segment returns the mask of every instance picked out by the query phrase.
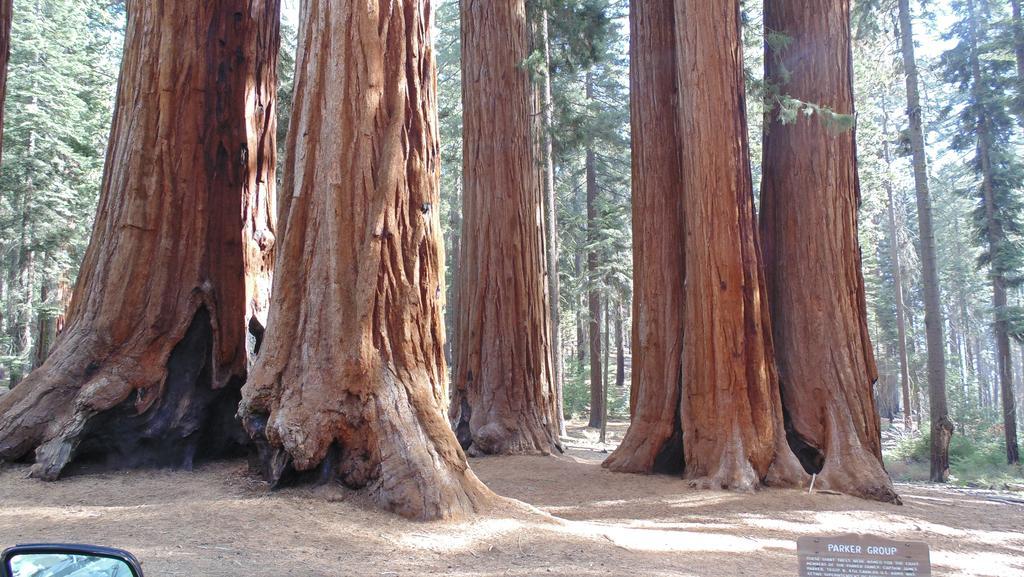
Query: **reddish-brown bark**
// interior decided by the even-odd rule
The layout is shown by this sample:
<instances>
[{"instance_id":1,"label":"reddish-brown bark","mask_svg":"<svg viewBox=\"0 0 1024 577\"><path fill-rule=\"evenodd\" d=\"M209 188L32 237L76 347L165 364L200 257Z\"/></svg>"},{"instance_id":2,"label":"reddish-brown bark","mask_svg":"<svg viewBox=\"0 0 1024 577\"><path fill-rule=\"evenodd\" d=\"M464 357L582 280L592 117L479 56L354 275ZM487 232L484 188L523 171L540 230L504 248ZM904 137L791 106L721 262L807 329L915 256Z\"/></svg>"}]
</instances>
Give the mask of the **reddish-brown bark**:
<instances>
[{"instance_id":1,"label":"reddish-brown bark","mask_svg":"<svg viewBox=\"0 0 1024 577\"><path fill-rule=\"evenodd\" d=\"M866 324L866 306L857 231L857 212L859 201L854 131L835 129L822 114L784 125L773 112L765 128L761 213L761 226L777 360L790 442L807 468L813 472L820 468L817 486L868 498L894 502L900 501L882 464L879 420L871 388L878 377ZM765 76L786 94L848 116L854 113L851 69L849 0L822 3L816 0L768 0L765 7L765 27L787 36L790 42L778 52L768 49Z\"/></svg>"},{"instance_id":2,"label":"reddish-brown bark","mask_svg":"<svg viewBox=\"0 0 1024 577\"><path fill-rule=\"evenodd\" d=\"M287 473L319 470L322 479L337 478L350 487L367 489L380 505L406 516L421 519L458 517L473 512L494 496L474 476L444 416L445 386L442 255L439 196L436 81L428 0L384 3L365 3L310 0L304 7L282 207L282 231L267 337L244 392L240 412L257 445L264 475L276 485Z\"/></svg>"},{"instance_id":3,"label":"reddish-brown bark","mask_svg":"<svg viewBox=\"0 0 1024 577\"><path fill-rule=\"evenodd\" d=\"M675 16L680 103L679 132L685 138L681 156L685 241L685 302L683 348L683 390L680 414L684 441L685 476L698 486L750 490L764 483L779 485L800 483L806 475L785 441L762 268L755 226L746 119L739 0L677 0Z\"/></svg>"},{"instance_id":4,"label":"reddish-brown bark","mask_svg":"<svg viewBox=\"0 0 1024 577\"><path fill-rule=\"evenodd\" d=\"M195 451L216 451L245 440L234 414L249 355L246 348L248 320L262 309L260 292L249 288L266 284L264 264L273 245L274 115L279 16L278 0L155 1L129 0L125 50L106 167L93 236L83 262L68 315L68 322L45 363L0 402L0 459L18 459L35 449L34 476L54 480L77 453L101 456L118 465L161 463L190 466Z\"/></svg>"},{"instance_id":5,"label":"reddish-brown bark","mask_svg":"<svg viewBox=\"0 0 1024 577\"><path fill-rule=\"evenodd\" d=\"M679 416L682 385L684 254L684 237L681 151L683 143L674 120L678 113L674 8L672 0L632 0L630 8L630 98L632 133L633 258L634 262L632 350L631 423L622 443L605 462L605 466L615 471L649 473L654 471L681 472L683 468L682 431Z\"/></svg>"},{"instance_id":6,"label":"reddish-brown bark","mask_svg":"<svg viewBox=\"0 0 1024 577\"><path fill-rule=\"evenodd\" d=\"M462 31L464 154L463 230L459 279L458 343L450 417L462 446L477 454L518 453L549 453L559 449L557 410L550 347L550 320L545 277L543 187L531 121L531 85L528 72L521 64L528 55L529 40L524 0L464 0L461 5Z\"/></svg>"}]
</instances>

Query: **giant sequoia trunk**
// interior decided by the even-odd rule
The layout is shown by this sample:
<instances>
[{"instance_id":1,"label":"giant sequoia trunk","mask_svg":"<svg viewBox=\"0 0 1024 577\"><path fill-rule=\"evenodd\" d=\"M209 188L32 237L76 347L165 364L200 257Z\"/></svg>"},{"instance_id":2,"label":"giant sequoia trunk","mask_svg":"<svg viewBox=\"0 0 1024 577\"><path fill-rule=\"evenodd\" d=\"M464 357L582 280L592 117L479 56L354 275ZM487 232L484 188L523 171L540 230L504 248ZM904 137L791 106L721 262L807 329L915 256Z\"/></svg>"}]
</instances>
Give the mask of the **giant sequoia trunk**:
<instances>
[{"instance_id":1,"label":"giant sequoia trunk","mask_svg":"<svg viewBox=\"0 0 1024 577\"><path fill-rule=\"evenodd\" d=\"M928 360L927 364L931 430L931 457L930 477L933 482L944 482L948 479L949 459L948 450L954 427L948 414L945 357L943 346L942 310L931 201L928 182L927 160L925 148L922 113L919 94L918 73L915 54L910 0L899 0L899 16L902 54L906 80L907 103L919 231L919 257L921 261ZM1018 55L1018 66L1024 65Z\"/></svg>"},{"instance_id":2,"label":"giant sequoia trunk","mask_svg":"<svg viewBox=\"0 0 1024 577\"><path fill-rule=\"evenodd\" d=\"M864 497L897 503L899 499L882 465L880 429L872 388L878 376L866 325L866 306L857 233L859 195L853 130L836 130L822 114L785 125L774 112L765 129L761 214L761 227L778 367L791 445L811 472L819 472L818 486ZM778 52L769 48L766 57L766 77L788 95L851 116L853 112L850 41L849 0L822 3L816 0L770 0L765 6L765 27L788 36L791 41Z\"/></svg>"},{"instance_id":3,"label":"giant sequoia trunk","mask_svg":"<svg viewBox=\"0 0 1024 577\"><path fill-rule=\"evenodd\" d=\"M681 159L682 141L677 128L678 103L676 75L675 15L672 0L632 0L630 8L630 100L632 135L633 260L634 270L633 285L632 380L630 402L631 424L621 444L604 463L611 470L627 472L681 472L683 468L682 431L680 419L682 372L684 263L683 182Z\"/></svg>"},{"instance_id":4,"label":"giant sequoia trunk","mask_svg":"<svg viewBox=\"0 0 1024 577\"><path fill-rule=\"evenodd\" d=\"M764 483L785 485L800 482L805 475L785 442L782 412L773 358L771 334L755 224L745 109L739 0L680 0L676 1L677 63L680 100L679 132L686 139L681 158L685 240L685 302L683 348L683 391L680 414L684 441L685 475L696 486L750 490Z\"/></svg>"},{"instance_id":5,"label":"giant sequoia trunk","mask_svg":"<svg viewBox=\"0 0 1024 577\"><path fill-rule=\"evenodd\" d=\"M125 50L104 179L92 239L84 259L65 328L46 362L0 402L0 459L18 459L36 449L32 476L54 480L76 455L99 455L115 465L169 464L190 466L195 451L218 452L245 438L234 416L247 363L247 327L262 311L269 255L274 240L272 214L274 172L275 94L279 17L277 0L220 0L198 3L182 0L129 0Z\"/></svg>"},{"instance_id":6,"label":"giant sequoia trunk","mask_svg":"<svg viewBox=\"0 0 1024 577\"><path fill-rule=\"evenodd\" d=\"M464 0L461 5L464 127L463 241L460 272L459 336L450 415L462 446L477 454L520 453L549 453L560 448L550 340L550 320L545 277L543 187L531 127L531 87L528 72L521 64L528 55L528 35L524 0Z\"/></svg>"},{"instance_id":7,"label":"giant sequoia trunk","mask_svg":"<svg viewBox=\"0 0 1024 577\"><path fill-rule=\"evenodd\" d=\"M240 413L257 445L263 474L275 485L291 473L317 471L320 479L339 479L350 487L367 488L379 504L403 515L421 519L448 518L473 512L492 495L473 474L444 416L445 384L442 259L443 246L439 214L439 157L435 71L428 0L379 4L312 0L304 5L282 207L282 229L270 315L271 325L244 393Z\"/></svg>"},{"instance_id":8,"label":"giant sequoia trunk","mask_svg":"<svg viewBox=\"0 0 1024 577\"><path fill-rule=\"evenodd\" d=\"M2 158L3 122L3 113L6 94L7 74L10 52L10 41L11 25L13 6L13 0L0 0L0 160Z\"/></svg>"}]
</instances>

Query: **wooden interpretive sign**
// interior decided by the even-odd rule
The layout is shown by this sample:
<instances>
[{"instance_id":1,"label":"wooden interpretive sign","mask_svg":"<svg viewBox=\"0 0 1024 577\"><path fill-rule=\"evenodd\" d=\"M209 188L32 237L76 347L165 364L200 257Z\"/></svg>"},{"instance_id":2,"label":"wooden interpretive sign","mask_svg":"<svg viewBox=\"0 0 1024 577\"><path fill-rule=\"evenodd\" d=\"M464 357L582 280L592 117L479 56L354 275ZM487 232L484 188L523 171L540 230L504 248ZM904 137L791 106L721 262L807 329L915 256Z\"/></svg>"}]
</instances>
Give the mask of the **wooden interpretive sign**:
<instances>
[{"instance_id":1,"label":"wooden interpretive sign","mask_svg":"<svg viewBox=\"0 0 1024 577\"><path fill-rule=\"evenodd\" d=\"M895 541L875 537L854 535L831 537L802 537L798 539L797 546L801 577L931 577L929 549L927 543Z\"/></svg>"}]
</instances>

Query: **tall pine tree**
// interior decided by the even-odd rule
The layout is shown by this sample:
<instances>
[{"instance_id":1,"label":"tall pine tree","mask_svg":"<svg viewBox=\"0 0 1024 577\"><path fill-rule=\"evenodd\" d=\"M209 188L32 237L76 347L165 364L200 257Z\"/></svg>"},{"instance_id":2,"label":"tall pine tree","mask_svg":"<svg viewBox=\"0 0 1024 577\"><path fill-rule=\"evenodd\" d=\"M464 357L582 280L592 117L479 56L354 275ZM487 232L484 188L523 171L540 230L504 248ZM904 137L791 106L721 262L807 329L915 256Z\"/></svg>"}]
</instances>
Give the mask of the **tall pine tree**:
<instances>
[{"instance_id":1,"label":"tall pine tree","mask_svg":"<svg viewBox=\"0 0 1024 577\"><path fill-rule=\"evenodd\" d=\"M1019 279L1024 251L1018 239L1024 231L1024 207L1017 184L1024 178L1024 169L1011 144L1015 125L1011 111L1011 90L1015 82L1013 60L997 57L1002 46L993 30L993 23L1004 17L1005 5L988 0L964 0L953 3L960 18L952 28L949 37L957 43L942 59L947 82L957 85L964 96L963 102L957 103L957 132L952 141L953 149L960 151L974 151L973 167L977 182L972 191L977 203L974 213L975 234L985 249L979 264L988 268L992 294L992 325L996 343L996 360L1006 447L1007 461L1011 464L1019 463L1010 337L1008 291Z\"/></svg>"}]
</instances>

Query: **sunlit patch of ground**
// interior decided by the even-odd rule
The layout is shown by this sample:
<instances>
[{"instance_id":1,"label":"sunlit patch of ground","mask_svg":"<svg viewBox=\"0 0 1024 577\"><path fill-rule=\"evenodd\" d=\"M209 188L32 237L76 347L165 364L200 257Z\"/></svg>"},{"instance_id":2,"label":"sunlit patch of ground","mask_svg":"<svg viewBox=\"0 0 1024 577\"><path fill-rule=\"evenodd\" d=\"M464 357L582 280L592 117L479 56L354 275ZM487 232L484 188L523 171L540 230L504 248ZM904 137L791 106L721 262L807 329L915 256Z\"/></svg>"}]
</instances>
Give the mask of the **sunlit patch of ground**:
<instances>
[{"instance_id":1,"label":"sunlit patch of ground","mask_svg":"<svg viewBox=\"0 0 1024 577\"><path fill-rule=\"evenodd\" d=\"M990 499L991 495L920 486L900 486L906 505L899 507L795 490L769 490L750 495L690 490L681 479L665 476L641 476L610 473L598 466L626 427L612 423L607 446L597 442L595 433L572 425L567 454L556 457L516 457L473 459L472 464L478 475L499 493L528 502L554 517L513 513L452 524L412 523L378 511L360 495L339 487L288 489L273 494L247 475L242 461L209 465L193 473L156 471L83 475L49 485L25 478L27 467L9 465L0 470L0 546L29 541L78 541L124 547L142 557L149 577L242 575L269 577L471 575L787 576L797 575L795 540L798 536L855 532L930 543L936 575L1011 577L1024 574L1024 505Z\"/></svg>"}]
</instances>

